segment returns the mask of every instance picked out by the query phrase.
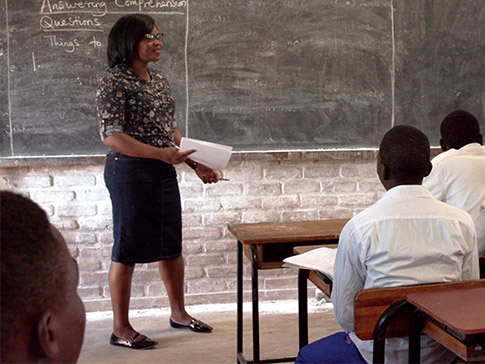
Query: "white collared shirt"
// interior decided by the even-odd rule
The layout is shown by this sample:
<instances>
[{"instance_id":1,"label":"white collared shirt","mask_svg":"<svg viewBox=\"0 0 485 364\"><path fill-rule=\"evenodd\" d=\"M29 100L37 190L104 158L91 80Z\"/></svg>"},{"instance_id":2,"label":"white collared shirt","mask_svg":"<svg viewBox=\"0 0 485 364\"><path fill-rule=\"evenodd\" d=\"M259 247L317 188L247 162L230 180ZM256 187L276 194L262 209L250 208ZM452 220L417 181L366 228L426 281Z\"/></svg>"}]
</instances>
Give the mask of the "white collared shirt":
<instances>
[{"instance_id":1,"label":"white collared shirt","mask_svg":"<svg viewBox=\"0 0 485 364\"><path fill-rule=\"evenodd\" d=\"M417 185L403 185L392 188L375 204L357 215L349 221L341 232L334 270L334 282L332 296L335 319L349 335L367 362L372 362L372 341L362 341L354 334L354 298L358 291L363 289L437 282L446 282L479 279L478 257L475 232L472 219L469 214L462 210L437 200L424 187ZM455 356L428 337L422 336L421 363L451 362ZM408 359L408 338L386 339L386 363L406 363Z\"/></svg>"},{"instance_id":2,"label":"white collared shirt","mask_svg":"<svg viewBox=\"0 0 485 364\"><path fill-rule=\"evenodd\" d=\"M424 179L423 185L439 200L460 208L468 212L474 221L476 229L479 255L485 255L485 213L483 205L485 202L485 147L477 143L471 143L457 150L451 149L438 155L432 160L433 168L429 176Z\"/></svg>"}]
</instances>

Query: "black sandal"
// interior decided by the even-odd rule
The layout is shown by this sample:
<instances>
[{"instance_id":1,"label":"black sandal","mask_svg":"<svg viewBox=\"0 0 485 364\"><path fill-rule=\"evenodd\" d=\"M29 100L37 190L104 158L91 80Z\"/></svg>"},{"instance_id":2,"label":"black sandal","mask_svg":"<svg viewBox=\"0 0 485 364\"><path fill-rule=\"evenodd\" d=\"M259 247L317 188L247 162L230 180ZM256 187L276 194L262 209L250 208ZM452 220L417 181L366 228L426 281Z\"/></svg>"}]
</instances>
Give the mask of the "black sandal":
<instances>
[{"instance_id":1,"label":"black sandal","mask_svg":"<svg viewBox=\"0 0 485 364\"><path fill-rule=\"evenodd\" d=\"M130 340L126 340L119 338L112 333L111 337L110 338L110 344L113 345L117 346L121 346L133 349L148 349L153 347L159 343L147 337L141 340L137 341L135 341L140 335L140 333L136 333L134 337Z\"/></svg>"},{"instance_id":2,"label":"black sandal","mask_svg":"<svg viewBox=\"0 0 485 364\"><path fill-rule=\"evenodd\" d=\"M206 333L210 332L214 329L213 328L207 324L201 321L196 319L192 319L190 323L186 325L178 323L174 321L170 318L169 322L171 327L179 329L183 329L186 328L191 330L195 332L199 332Z\"/></svg>"}]
</instances>

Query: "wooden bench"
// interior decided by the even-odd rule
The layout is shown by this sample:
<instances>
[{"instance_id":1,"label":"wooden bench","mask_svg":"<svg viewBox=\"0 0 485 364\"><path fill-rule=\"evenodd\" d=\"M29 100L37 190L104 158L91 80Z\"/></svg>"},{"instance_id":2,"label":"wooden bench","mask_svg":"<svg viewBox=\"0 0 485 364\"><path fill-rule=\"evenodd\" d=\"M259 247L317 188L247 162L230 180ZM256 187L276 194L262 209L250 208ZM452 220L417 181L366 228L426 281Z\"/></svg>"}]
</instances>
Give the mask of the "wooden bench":
<instances>
[{"instance_id":1,"label":"wooden bench","mask_svg":"<svg viewBox=\"0 0 485 364\"><path fill-rule=\"evenodd\" d=\"M383 363L385 339L396 337L408 337L410 333L410 324L415 308L406 301L406 297L410 294L425 292L447 291L485 287L485 280L470 281L403 286L372 289L367 289L359 291L355 298L355 334L362 340L374 340L374 344L373 359L374 363Z\"/></svg>"}]
</instances>

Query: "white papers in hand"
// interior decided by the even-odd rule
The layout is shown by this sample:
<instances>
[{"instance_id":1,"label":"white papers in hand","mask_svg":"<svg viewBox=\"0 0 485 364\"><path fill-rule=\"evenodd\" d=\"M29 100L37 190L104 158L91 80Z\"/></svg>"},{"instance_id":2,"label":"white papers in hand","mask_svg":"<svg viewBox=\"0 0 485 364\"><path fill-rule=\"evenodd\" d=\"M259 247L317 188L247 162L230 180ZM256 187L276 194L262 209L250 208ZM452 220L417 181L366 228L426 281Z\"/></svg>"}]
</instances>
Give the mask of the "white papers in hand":
<instances>
[{"instance_id":1,"label":"white papers in hand","mask_svg":"<svg viewBox=\"0 0 485 364\"><path fill-rule=\"evenodd\" d=\"M333 275L334 265L337 249L323 247L314 249L302 254L297 255L285 258L283 262L289 265L301 268L320 271L329 277L333 279Z\"/></svg>"},{"instance_id":2,"label":"white papers in hand","mask_svg":"<svg viewBox=\"0 0 485 364\"><path fill-rule=\"evenodd\" d=\"M232 147L224 145L188 138L182 138L180 144L179 150L182 152L192 149L198 150L187 157L196 162L203 164L212 169L221 171L226 167L232 152Z\"/></svg>"}]
</instances>

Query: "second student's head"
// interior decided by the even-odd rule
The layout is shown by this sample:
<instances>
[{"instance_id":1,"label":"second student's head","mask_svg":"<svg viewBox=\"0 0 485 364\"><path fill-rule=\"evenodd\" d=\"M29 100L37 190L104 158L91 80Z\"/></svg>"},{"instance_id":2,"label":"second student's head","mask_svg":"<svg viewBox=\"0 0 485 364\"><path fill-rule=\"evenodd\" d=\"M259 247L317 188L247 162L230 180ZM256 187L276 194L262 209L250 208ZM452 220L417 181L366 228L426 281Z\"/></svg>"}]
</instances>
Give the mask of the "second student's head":
<instances>
[{"instance_id":1,"label":"second student's head","mask_svg":"<svg viewBox=\"0 0 485 364\"><path fill-rule=\"evenodd\" d=\"M0 362L11 363L15 362L28 363L76 363L80 352L85 328L85 312L83 304L77 293L78 275L77 264L70 255L64 239L57 229L49 223L46 213L35 203L26 197L7 191L0 191L1 276L0 327L1 338L0 353Z\"/></svg>"},{"instance_id":2,"label":"second student's head","mask_svg":"<svg viewBox=\"0 0 485 364\"><path fill-rule=\"evenodd\" d=\"M480 126L476 117L465 111L459 109L448 114L443 120L440 126L441 139L440 142L442 149L445 151L452 148L455 149L459 149L468 144L475 143L483 144L483 139L480 130Z\"/></svg>"},{"instance_id":3,"label":"second student's head","mask_svg":"<svg viewBox=\"0 0 485 364\"><path fill-rule=\"evenodd\" d=\"M400 125L392 128L385 134L381 142L379 149L377 165L377 172L382 183L387 190L398 185L410 184L412 185L421 184L423 179L430 173L432 167L430 160L430 146L429 141L425 134L413 126Z\"/></svg>"}]
</instances>

